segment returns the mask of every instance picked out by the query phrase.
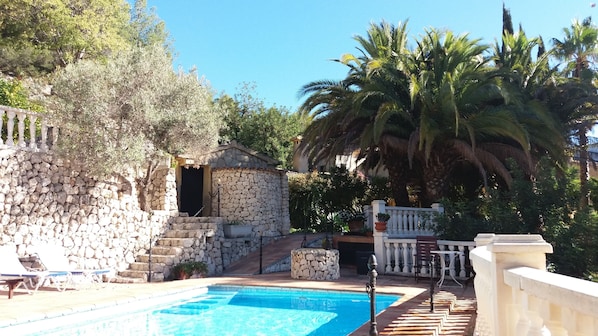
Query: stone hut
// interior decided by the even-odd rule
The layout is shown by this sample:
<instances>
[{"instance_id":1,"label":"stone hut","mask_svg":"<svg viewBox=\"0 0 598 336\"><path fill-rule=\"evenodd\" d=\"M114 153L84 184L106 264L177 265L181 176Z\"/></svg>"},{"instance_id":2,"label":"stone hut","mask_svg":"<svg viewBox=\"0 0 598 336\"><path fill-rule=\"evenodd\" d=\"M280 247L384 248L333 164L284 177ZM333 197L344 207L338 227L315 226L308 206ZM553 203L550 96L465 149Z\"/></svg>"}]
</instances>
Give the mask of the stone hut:
<instances>
[{"instance_id":1,"label":"stone hut","mask_svg":"<svg viewBox=\"0 0 598 336\"><path fill-rule=\"evenodd\" d=\"M253 228L253 237L261 234L265 236L278 236L288 234L290 229L288 181L286 171L276 168L277 161L267 156L243 146L234 140L198 157L191 158L182 156L177 159L180 169L177 169L177 186L179 198L179 212L186 212L191 216L208 216L224 218L225 222L251 224Z\"/></svg>"}]
</instances>

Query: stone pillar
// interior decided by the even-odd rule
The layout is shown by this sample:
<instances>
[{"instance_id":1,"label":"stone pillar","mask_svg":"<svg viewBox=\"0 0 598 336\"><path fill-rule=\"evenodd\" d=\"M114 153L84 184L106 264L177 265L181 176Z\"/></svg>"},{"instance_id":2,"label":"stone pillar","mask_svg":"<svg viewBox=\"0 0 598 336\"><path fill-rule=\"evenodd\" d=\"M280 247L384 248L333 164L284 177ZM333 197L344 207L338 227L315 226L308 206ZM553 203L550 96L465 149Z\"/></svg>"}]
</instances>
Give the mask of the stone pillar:
<instances>
[{"instance_id":1,"label":"stone pillar","mask_svg":"<svg viewBox=\"0 0 598 336\"><path fill-rule=\"evenodd\" d=\"M553 253L552 246L545 241L540 235L531 234L521 235L503 235L481 234L476 237L476 243L483 245L474 249L476 256L480 256L487 255L490 259L490 290L485 293L478 293L476 287L476 295L482 295L489 296L489 304L492 316L487 318L492 319L492 323L494 327L493 335L509 335L509 331L507 323L511 318L509 310L513 308L513 300L511 288L504 281L504 270L516 267L527 267L545 270L546 266L546 253Z\"/></svg>"}]
</instances>

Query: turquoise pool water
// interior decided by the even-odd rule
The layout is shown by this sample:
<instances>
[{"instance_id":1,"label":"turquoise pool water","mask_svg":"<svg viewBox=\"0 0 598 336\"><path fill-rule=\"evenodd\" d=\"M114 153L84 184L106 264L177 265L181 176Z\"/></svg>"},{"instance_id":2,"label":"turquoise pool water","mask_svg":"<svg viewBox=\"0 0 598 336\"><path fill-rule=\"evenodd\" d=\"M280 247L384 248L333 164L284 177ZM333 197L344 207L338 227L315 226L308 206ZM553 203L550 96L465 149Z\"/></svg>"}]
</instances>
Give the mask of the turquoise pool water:
<instances>
[{"instance_id":1,"label":"turquoise pool water","mask_svg":"<svg viewBox=\"0 0 598 336\"><path fill-rule=\"evenodd\" d=\"M34 333L30 335L164 335L265 335L290 336L347 335L369 320L369 299L366 293L293 289L283 288L210 286L206 293L188 299L131 312L89 321L82 324L70 324L66 326L53 325L39 333ZM378 313L400 298L395 295L376 295ZM70 322L77 321L75 316Z\"/></svg>"}]
</instances>

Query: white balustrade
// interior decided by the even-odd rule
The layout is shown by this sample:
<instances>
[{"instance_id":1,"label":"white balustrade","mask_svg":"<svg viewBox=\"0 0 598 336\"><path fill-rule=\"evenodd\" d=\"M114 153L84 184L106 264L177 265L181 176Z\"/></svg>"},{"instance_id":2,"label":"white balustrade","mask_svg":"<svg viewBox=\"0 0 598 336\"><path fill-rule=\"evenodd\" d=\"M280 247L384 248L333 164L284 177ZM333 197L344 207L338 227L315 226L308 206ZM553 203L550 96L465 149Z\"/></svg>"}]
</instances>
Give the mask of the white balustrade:
<instances>
[{"instance_id":1,"label":"white balustrade","mask_svg":"<svg viewBox=\"0 0 598 336\"><path fill-rule=\"evenodd\" d=\"M443 212L443 208L436 203L432 208L418 208L408 207L386 206L384 201L378 200L374 200L371 206L364 207L364 211L368 220L367 221L368 227L373 227L372 223L376 222L376 215L380 212L386 213L390 215L387 225L387 234L391 237L406 237L413 238L419 235L434 235L435 217L438 214Z\"/></svg>"},{"instance_id":2,"label":"white balustrade","mask_svg":"<svg viewBox=\"0 0 598 336\"><path fill-rule=\"evenodd\" d=\"M384 240L384 256L381 257L377 256L378 260L384 260L385 265L383 269L386 274L406 275L408 276L415 275L415 270L413 266L415 262L415 252L416 238L388 238L387 236ZM459 251L464 253L458 257L460 258L454 264L455 269L449 269L455 274L457 279L468 279L471 275L467 267L469 263L466 257L470 250L474 248L476 243L472 241L458 241L438 240L438 246L440 250L449 251ZM428 267L424 265L421 271L422 276L429 275Z\"/></svg>"},{"instance_id":3,"label":"white balustrade","mask_svg":"<svg viewBox=\"0 0 598 336\"><path fill-rule=\"evenodd\" d=\"M52 126L52 141L48 143L48 116L38 113L26 110L0 105L0 147L17 147L22 149L26 149L38 151L45 151L51 148L54 144L58 134L58 129ZM15 123L17 132L15 135ZM29 129L27 133L27 126Z\"/></svg>"},{"instance_id":4,"label":"white balustrade","mask_svg":"<svg viewBox=\"0 0 598 336\"><path fill-rule=\"evenodd\" d=\"M516 336L539 335L565 336L598 335L598 283L588 281L546 271L545 266L545 253L552 253L552 247L538 235L486 235L484 244L477 240L479 246L470 252L471 260L476 273L475 287L478 310L476 325L476 335Z\"/></svg>"}]
</instances>

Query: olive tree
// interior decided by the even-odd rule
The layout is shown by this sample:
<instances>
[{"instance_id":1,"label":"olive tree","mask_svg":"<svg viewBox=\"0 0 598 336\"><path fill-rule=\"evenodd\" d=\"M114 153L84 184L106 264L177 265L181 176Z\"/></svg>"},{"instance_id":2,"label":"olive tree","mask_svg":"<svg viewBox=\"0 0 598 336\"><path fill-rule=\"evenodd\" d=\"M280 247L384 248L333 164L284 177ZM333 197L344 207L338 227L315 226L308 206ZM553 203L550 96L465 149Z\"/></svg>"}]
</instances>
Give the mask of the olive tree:
<instances>
[{"instance_id":1,"label":"olive tree","mask_svg":"<svg viewBox=\"0 0 598 336\"><path fill-rule=\"evenodd\" d=\"M149 211L147 189L152 176L159 164L171 155L184 153L192 155L206 151L217 144L218 131L221 126L222 114L219 108L213 104L212 92L207 84L199 79L195 73L173 72L171 59L164 47L157 46L138 48L115 54L105 62L83 61L67 66L58 73L53 83L53 98L49 107L60 128L57 146L57 152L67 158L82 165L85 170L97 176L123 173L132 168L143 169L136 181L138 187L140 208Z\"/></svg>"}]
</instances>

